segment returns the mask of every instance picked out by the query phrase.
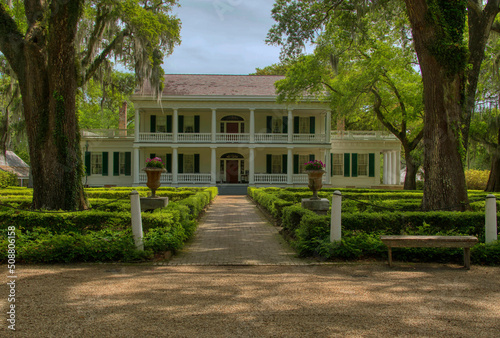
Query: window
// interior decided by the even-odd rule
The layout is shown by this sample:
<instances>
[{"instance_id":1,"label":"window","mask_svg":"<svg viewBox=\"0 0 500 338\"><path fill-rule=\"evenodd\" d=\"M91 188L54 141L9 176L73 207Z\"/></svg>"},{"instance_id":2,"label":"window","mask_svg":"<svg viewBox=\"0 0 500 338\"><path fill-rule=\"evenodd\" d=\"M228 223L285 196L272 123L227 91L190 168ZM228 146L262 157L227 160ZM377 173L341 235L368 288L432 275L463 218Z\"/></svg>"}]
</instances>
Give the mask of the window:
<instances>
[{"instance_id":1,"label":"window","mask_svg":"<svg viewBox=\"0 0 500 338\"><path fill-rule=\"evenodd\" d=\"M282 124L282 118L280 117L273 117L272 120L272 133L282 133L283 129Z\"/></svg>"},{"instance_id":2,"label":"window","mask_svg":"<svg viewBox=\"0 0 500 338\"><path fill-rule=\"evenodd\" d=\"M186 173L194 173L195 171L194 159L194 155L192 155L184 154L183 159L184 163L183 164L183 172Z\"/></svg>"},{"instance_id":3,"label":"window","mask_svg":"<svg viewBox=\"0 0 500 338\"><path fill-rule=\"evenodd\" d=\"M103 173L102 169L103 169L102 163L103 165L103 160L102 153L91 153L91 174L97 174L99 175Z\"/></svg>"},{"instance_id":4,"label":"window","mask_svg":"<svg viewBox=\"0 0 500 338\"><path fill-rule=\"evenodd\" d=\"M332 154L332 167L333 175L344 175L344 166L343 164L344 154Z\"/></svg>"},{"instance_id":5,"label":"window","mask_svg":"<svg viewBox=\"0 0 500 338\"><path fill-rule=\"evenodd\" d=\"M194 116L184 116L184 133L194 133L195 131L195 121Z\"/></svg>"},{"instance_id":6,"label":"window","mask_svg":"<svg viewBox=\"0 0 500 338\"><path fill-rule=\"evenodd\" d=\"M368 165L369 161L368 154L359 154L357 155L358 159L358 173L357 171L358 176L368 176Z\"/></svg>"},{"instance_id":7,"label":"window","mask_svg":"<svg viewBox=\"0 0 500 338\"><path fill-rule=\"evenodd\" d=\"M309 162L310 160L310 156L308 155L299 155L299 174L301 174L305 173L305 163Z\"/></svg>"},{"instance_id":8,"label":"window","mask_svg":"<svg viewBox=\"0 0 500 338\"><path fill-rule=\"evenodd\" d=\"M308 117L299 117L299 133L304 134L309 134L310 132L310 118Z\"/></svg>"},{"instance_id":9,"label":"window","mask_svg":"<svg viewBox=\"0 0 500 338\"><path fill-rule=\"evenodd\" d=\"M281 174L282 172L282 155L272 155L272 174L277 173Z\"/></svg>"},{"instance_id":10,"label":"window","mask_svg":"<svg viewBox=\"0 0 500 338\"><path fill-rule=\"evenodd\" d=\"M166 131L166 116L157 116L156 119L156 131L159 132L165 133Z\"/></svg>"},{"instance_id":11,"label":"window","mask_svg":"<svg viewBox=\"0 0 500 338\"><path fill-rule=\"evenodd\" d=\"M125 175L126 162L125 159L125 152L120 152L119 155L119 174L121 175Z\"/></svg>"}]
</instances>

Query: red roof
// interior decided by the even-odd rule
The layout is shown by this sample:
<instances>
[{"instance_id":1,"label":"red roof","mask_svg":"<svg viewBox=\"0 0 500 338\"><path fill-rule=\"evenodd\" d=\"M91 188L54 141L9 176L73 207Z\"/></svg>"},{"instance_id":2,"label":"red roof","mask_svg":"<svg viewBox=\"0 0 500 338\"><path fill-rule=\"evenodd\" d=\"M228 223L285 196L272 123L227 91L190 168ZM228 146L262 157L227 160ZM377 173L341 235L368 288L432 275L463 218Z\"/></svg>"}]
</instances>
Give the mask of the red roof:
<instances>
[{"instance_id":1,"label":"red roof","mask_svg":"<svg viewBox=\"0 0 500 338\"><path fill-rule=\"evenodd\" d=\"M279 80L284 78L284 76L276 76L238 75L209 75L187 74L170 74L165 76L165 86L162 95L165 96L276 96L274 83ZM151 87L147 81L143 90L136 94L152 95Z\"/></svg>"}]
</instances>

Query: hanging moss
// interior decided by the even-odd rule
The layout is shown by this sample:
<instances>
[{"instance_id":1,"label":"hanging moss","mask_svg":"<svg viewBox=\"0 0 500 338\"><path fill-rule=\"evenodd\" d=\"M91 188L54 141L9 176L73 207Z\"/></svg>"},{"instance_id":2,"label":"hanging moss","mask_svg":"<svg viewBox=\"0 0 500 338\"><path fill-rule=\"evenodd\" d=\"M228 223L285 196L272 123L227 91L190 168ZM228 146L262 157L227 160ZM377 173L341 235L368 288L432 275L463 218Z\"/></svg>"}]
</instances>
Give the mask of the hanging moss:
<instances>
[{"instance_id":1,"label":"hanging moss","mask_svg":"<svg viewBox=\"0 0 500 338\"><path fill-rule=\"evenodd\" d=\"M450 76L456 75L466 69L469 54L467 45L463 39L467 14L466 10L467 0L427 0L428 8L427 19L430 24L436 26L437 32L434 40L428 48L431 53L436 59L447 71Z\"/></svg>"}]
</instances>

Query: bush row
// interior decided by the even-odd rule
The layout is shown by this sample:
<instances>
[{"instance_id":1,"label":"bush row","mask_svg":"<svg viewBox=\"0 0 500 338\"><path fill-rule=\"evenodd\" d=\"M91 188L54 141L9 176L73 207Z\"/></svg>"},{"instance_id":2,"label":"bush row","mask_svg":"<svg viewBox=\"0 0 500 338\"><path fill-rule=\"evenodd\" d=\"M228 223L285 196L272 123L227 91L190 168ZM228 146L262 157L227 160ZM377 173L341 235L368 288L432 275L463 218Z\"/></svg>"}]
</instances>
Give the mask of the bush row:
<instances>
[{"instance_id":1,"label":"bush row","mask_svg":"<svg viewBox=\"0 0 500 338\"><path fill-rule=\"evenodd\" d=\"M11 186L16 186L17 184L17 177L15 174L8 172L4 171L0 171L0 188L5 188Z\"/></svg>"},{"instance_id":2,"label":"bush row","mask_svg":"<svg viewBox=\"0 0 500 338\"><path fill-rule=\"evenodd\" d=\"M182 201L169 203L166 208L158 209L150 213L142 213L144 236L145 252L136 251L131 231L130 212L89 211L72 213L40 213L12 211L0 212L0 230L3 234L0 241L0 261L5 262L7 258L7 234L9 227L14 227L16 232L16 258L18 262L37 263L44 263L90 261L128 261L151 258L154 253L170 250L174 252L182 247L183 243L194 234L197 224L196 219L201 211L217 195L217 188L208 188L200 191Z\"/></svg>"}]
</instances>

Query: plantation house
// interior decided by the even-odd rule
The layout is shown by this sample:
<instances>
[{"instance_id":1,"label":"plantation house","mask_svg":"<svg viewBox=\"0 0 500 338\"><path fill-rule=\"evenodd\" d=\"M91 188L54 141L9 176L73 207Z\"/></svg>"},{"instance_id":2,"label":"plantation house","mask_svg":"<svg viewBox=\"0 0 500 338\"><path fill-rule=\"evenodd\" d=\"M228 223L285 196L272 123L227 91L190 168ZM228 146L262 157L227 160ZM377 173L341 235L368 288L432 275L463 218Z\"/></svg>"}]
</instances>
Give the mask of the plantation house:
<instances>
[{"instance_id":1,"label":"plantation house","mask_svg":"<svg viewBox=\"0 0 500 338\"><path fill-rule=\"evenodd\" d=\"M163 186L238 184L257 186L307 186L307 176L304 172L304 163L316 158L327 164L324 185L338 187L365 187L380 186L380 171L383 170L383 184L398 185L400 168L400 143L393 135L380 132L331 131L331 116L328 103L311 99L292 104L286 103L277 103L274 84L282 76L196 75L166 75L164 88L160 101L155 98L151 89L147 86L132 97L135 108L135 130L127 130L126 107L120 111L120 130L82 130L82 144L86 169L85 184L92 186L137 186L146 184L146 175L142 170L148 157L161 157L166 165L167 172L160 177ZM381 170L381 153L385 161Z\"/></svg>"}]
</instances>

